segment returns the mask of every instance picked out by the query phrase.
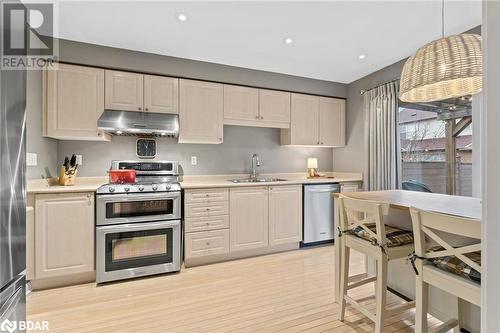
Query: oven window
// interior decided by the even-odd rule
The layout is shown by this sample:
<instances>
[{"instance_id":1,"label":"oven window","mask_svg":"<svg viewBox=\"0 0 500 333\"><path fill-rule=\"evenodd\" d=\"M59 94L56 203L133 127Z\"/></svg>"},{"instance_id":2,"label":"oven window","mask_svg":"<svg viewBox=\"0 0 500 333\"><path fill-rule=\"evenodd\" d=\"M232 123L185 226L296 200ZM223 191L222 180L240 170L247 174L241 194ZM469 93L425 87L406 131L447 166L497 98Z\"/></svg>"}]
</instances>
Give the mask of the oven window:
<instances>
[{"instance_id":1,"label":"oven window","mask_svg":"<svg viewBox=\"0 0 500 333\"><path fill-rule=\"evenodd\" d=\"M120 202L110 202L106 203L106 218L110 219L113 218L122 218L142 216L161 215L169 215L173 214L173 199L163 199L159 200L130 201Z\"/></svg>"},{"instance_id":2,"label":"oven window","mask_svg":"<svg viewBox=\"0 0 500 333\"><path fill-rule=\"evenodd\" d=\"M142 231L124 232L111 233L106 235L106 263L105 261L106 271L110 271L154 265L158 264L171 263L173 256L172 252L173 248L172 240L173 230L171 227L166 229L146 230Z\"/></svg>"}]
</instances>

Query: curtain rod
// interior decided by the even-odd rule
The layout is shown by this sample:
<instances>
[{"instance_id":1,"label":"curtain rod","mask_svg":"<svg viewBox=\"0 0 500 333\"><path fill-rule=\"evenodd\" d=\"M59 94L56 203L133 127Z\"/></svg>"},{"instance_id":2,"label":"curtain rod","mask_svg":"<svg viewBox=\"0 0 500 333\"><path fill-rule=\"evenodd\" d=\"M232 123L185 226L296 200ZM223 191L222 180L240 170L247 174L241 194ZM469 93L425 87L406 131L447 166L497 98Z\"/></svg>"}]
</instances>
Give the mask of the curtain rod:
<instances>
[{"instance_id":1,"label":"curtain rod","mask_svg":"<svg viewBox=\"0 0 500 333\"><path fill-rule=\"evenodd\" d=\"M375 89L386 84L399 81L400 79L401 78L396 78L378 85L369 89L362 89L360 90L360 94L363 95L367 92L371 90Z\"/></svg>"}]
</instances>

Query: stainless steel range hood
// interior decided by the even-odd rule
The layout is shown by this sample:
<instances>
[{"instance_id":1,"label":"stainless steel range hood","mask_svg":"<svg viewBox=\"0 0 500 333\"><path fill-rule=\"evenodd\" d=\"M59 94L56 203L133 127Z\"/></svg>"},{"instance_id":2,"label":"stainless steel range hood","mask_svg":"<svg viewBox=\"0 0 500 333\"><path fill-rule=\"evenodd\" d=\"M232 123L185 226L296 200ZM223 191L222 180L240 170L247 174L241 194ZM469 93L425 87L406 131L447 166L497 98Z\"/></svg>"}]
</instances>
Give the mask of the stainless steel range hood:
<instances>
[{"instance_id":1,"label":"stainless steel range hood","mask_svg":"<svg viewBox=\"0 0 500 333\"><path fill-rule=\"evenodd\" d=\"M177 137L179 129L178 115L174 114L168 114L148 112L118 111L119 110L105 110L104 112L98 120L98 129L114 135L143 136L173 137Z\"/></svg>"}]
</instances>

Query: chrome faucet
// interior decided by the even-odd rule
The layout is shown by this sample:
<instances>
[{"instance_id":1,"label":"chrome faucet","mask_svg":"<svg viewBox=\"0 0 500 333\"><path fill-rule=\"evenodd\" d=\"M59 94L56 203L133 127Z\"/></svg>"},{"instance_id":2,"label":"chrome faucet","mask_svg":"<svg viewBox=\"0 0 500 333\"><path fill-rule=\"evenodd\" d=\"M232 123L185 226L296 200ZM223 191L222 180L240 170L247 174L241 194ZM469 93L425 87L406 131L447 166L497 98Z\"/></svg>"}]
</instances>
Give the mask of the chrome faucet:
<instances>
[{"instance_id":1,"label":"chrome faucet","mask_svg":"<svg viewBox=\"0 0 500 333\"><path fill-rule=\"evenodd\" d=\"M250 177L252 179L253 179L257 178L258 174L256 167L260 167L260 161L258 155L255 153L254 153L251 158L252 166Z\"/></svg>"}]
</instances>

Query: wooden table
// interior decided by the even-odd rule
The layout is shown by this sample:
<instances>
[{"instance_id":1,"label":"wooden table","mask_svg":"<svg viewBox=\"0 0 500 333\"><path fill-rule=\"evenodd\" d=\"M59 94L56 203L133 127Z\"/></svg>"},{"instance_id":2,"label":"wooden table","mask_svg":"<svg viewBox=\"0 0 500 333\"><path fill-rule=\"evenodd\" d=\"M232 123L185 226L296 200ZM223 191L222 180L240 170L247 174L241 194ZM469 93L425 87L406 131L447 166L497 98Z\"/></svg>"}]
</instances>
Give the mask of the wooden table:
<instances>
[{"instance_id":1,"label":"wooden table","mask_svg":"<svg viewBox=\"0 0 500 333\"><path fill-rule=\"evenodd\" d=\"M386 202L390 204L391 210L385 222L405 229L411 229L411 219L409 211L410 207L415 207L426 210L447 214L469 218L481 219L482 204L480 199L476 198L449 195L432 193L418 192L399 190L391 190L387 191L357 192L342 193L344 196L357 199ZM338 248L338 242L335 242L335 298L337 302L339 301L338 292L340 285L340 252ZM335 202L335 221L339 221L339 217L338 210ZM339 196L339 193L334 193L334 198Z\"/></svg>"}]
</instances>

